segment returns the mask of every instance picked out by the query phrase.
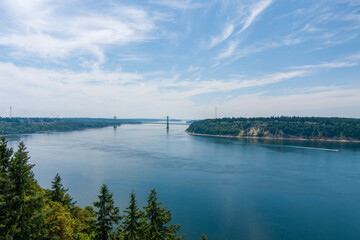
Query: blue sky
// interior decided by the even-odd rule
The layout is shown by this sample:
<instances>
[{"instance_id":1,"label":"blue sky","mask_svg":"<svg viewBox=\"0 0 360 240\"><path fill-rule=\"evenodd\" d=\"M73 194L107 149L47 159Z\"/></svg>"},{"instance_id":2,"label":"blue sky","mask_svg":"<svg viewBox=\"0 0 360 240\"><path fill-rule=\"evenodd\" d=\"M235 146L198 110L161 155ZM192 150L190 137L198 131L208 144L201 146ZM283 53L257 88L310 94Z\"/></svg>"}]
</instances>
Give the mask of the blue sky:
<instances>
[{"instance_id":1,"label":"blue sky","mask_svg":"<svg viewBox=\"0 0 360 240\"><path fill-rule=\"evenodd\" d=\"M360 117L360 0L301 1L259 0L233 1L217 0L209 1L191 0L109 1L77 0L0 0L0 116L8 116L11 105L15 116L74 117L78 116L99 117L165 117L196 119L214 117L214 110L217 106L218 117L295 115L300 116L331 116Z\"/></svg>"}]
</instances>

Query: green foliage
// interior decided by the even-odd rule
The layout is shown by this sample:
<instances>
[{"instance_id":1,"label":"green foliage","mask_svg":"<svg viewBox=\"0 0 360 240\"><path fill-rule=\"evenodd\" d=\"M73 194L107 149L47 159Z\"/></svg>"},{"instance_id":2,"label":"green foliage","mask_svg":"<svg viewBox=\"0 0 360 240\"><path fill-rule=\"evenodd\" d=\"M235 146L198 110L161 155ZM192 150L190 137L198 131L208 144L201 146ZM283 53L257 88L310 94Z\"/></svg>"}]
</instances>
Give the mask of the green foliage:
<instances>
[{"instance_id":1,"label":"green foliage","mask_svg":"<svg viewBox=\"0 0 360 240\"><path fill-rule=\"evenodd\" d=\"M186 236L177 237L177 232L181 226L176 224L168 225L172 218L171 213L166 207L161 206L162 203L158 201L157 193L155 189L152 189L149 196L147 201L148 205L144 207L146 220L146 227L144 233L144 239L149 240L167 239L167 240L178 239L182 239Z\"/></svg>"},{"instance_id":2,"label":"green foliage","mask_svg":"<svg viewBox=\"0 0 360 240\"><path fill-rule=\"evenodd\" d=\"M43 211L47 213L46 220L48 227L48 236L58 239L63 240L69 240L74 239L75 235L75 229L76 221L72 217L70 212L67 207L66 207L60 202L55 202L51 201L44 207Z\"/></svg>"},{"instance_id":3,"label":"green foliage","mask_svg":"<svg viewBox=\"0 0 360 240\"><path fill-rule=\"evenodd\" d=\"M202 235L200 240L208 240L207 236L204 234Z\"/></svg>"},{"instance_id":4,"label":"green foliage","mask_svg":"<svg viewBox=\"0 0 360 240\"><path fill-rule=\"evenodd\" d=\"M194 122L188 127L187 131L191 133L215 135L242 136L249 136L279 138L298 138L313 139L360 140L360 119L342 118L307 117L286 117L255 118L234 118L210 119Z\"/></svg>"},{"instance_id":5,"label":"green foliage","mask_svg":"<svg viewBox=\"0 0 360 240\"><path fill-rule=\"evenodd\" d=\"M118 224L121 219L119 212L119 208L114 206L113 194L109 192L107 185L103 184L100 191L100 195L98 197L99 201L92 204L97 208L96 215L96 239L106 240L111 239L112 231L115 224Z\"/></svg>"},{"instance_id":6,"label":"green foliage","mask_svg":"<svg viewBox=\"0 0 360 240\"><path fill-rule=\"evenodd\" d=\"M0 149L0 169L1 173L5 173L6 172L10 161L10 157L11 157L13 153L13 149L7 147L7 142L5 136L1 136Z\"/></svg>"},{"instance_id":7,"label":"green foliage","mask_svg":"<svg viewBox=\"0 0 360 240\"><path fill-rule=\"evenodd\" d=\"M88 128L98 128L110 126L114 125L114 121L109 119L94 121L85 120L85 119L74 121L76 120L70 120L47 118L0 118L0 134L17 134L32 133L46 131L65 131L80 130ZM121 123L116 122L117 126Z\"/></svg>"},{"instance_id":8,"label":"green foliage","mask_svg":"<svg viewBox=\"0 0 360 240\"><path fill-rule=\"evenodd\" d=\"M0 149L0 237L4 237L6 232L6 225L5 223L7 219L7 211L6 207L7 207L5 199L5 194L9 191L10 185L10 181L8 175L8 168L10 160L11 157L13 153L13 149L7 147L7 143L6 139L3 135L1 138Z\"/></svg>"},{"instance_id":9,"label":"green foliage","mask_svg":"<svg viewBox=\"0 0 360 240\"><path fill-rule=\"evenodd\" d=\"M4 222L6 230L6 236L12 239L34 239L38 238L42 235L44 228L44 221L42 213L43 199L43 194L38 191L39 187L36 183L32 169L35 166L28 163L29 157L23 142L20 142L18 149L9 163L8 172L8 176L10 184L5 193L4 196L6 207L6 218Z\"/></svg>"},{"instance_id":10,"label":"green foliage","mask_svg":"<svg viewBox=\"0 0 360 240\"><path fill-rule=\"evenodd\" d=\"M124 216L124 220L121 229L118 229L119 232L121 232L122 238L125 240L141 240L142 232L144 227L143 212L139 210L136 200L134 191L133 190L130 196L130 204L128 208L124 211L125 215Z\"/></svg>"},{"instance_id":11,"label":"green foliage","mask_svg":"<svg viewBox=\"0 0 360 240\"><path fill-rule=\"evenodd\" d=\"M52 187L50 191L50 198L51 200L56 202L60 202L64 205L70 208L73 208L76 202L73 202L73 200L67 193L68 189L65 189L62 184L60 175L57 173L52 182Z\"/></svg>"},{"instance_id":12,"label":"green foliage","mask_svg":"<svg viewBox=\"0 0 360 240\"><path fill-rule=\"evenodd\" d=\"M72 216L75 220L76 224L75 225L75 232L78 233L78 236L82 235L80 236L84 237L86 234L89 238L90 237L94 235L93 231L95 228L95 223L96 223L95 219L96 213L93 208L94 207L88 206L86 206L84 210L78 206L76 206L71 210L71 214Z\"/></svg>"}]
</instances>

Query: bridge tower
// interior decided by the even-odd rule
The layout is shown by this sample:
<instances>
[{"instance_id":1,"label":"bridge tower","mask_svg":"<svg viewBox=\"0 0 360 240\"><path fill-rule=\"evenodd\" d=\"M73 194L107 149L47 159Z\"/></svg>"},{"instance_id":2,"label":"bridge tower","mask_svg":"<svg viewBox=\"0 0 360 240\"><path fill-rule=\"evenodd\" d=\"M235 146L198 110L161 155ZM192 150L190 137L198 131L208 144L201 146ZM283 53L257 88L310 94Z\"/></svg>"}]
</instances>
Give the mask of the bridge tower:
<instances>
[{"instance_id":1,"label":"bridge tower","mask_svg":"<svg viewBox=\"0 0 360 240\"><path fill-rule=\"evenodd\" d=\"M117 117L115 115L114 118L114 127L113 125L114 129L117 129L117 126L116 121Z\"/></svg>"},{"instance_id":2,"label":"bridge tower","mask_svg":"<svg viewBox=\"0 0 360 240\"><path fill-rule=\"evenodd\" d=\"M166 127L167 131L169 131L169 116L167 116L167 120Z\"/></svg>"}]
</instances>

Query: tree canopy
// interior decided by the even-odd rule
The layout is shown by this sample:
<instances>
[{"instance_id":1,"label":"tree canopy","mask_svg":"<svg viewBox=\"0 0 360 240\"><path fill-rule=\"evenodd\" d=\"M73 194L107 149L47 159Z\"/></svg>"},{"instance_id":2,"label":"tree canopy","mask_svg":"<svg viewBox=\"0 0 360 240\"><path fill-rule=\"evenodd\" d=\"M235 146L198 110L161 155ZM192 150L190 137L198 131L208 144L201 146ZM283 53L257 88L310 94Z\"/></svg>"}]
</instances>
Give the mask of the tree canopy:
<instances>
[{"instance_id":1,"label":"tree canopy","mask_svg":"<svg viewBox=\"0 0 360 240\"><path fill-rule=\"evenodd\" d=\"M342 140L360 140L360 119L344 118L307 117L276 117L240 118L232 118L210 119L194 122L188 127L187 131L190 133L201 134L234 136L249 137L247 136L256 137L283 138L325 139Z\"/></svg>"}]
</instances>

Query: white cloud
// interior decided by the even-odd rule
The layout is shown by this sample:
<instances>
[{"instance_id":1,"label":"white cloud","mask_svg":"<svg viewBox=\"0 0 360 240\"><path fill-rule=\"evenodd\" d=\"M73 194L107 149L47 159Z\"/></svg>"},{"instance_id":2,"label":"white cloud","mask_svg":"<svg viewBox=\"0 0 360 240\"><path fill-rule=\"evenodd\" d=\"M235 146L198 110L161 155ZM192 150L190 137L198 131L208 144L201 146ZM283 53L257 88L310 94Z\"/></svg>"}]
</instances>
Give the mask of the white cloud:
<instances>
[{"instance_id":1,"label":"white cloud","mask_svg":"<svg viewBox=\"0 0 360 240\"><path fill-rule=\"evenodd\" d=\"M211 38L210 47L211 48L220 43L224 41L232 34L234 29L234 25L232 24L228 24L223 30L223 32L218 36L214 36Z\"/></svg>"},{"instance_id":2,"label":"white cloud","mask_svg":"<svg viewBox=\"0 0 360 240\"><path fill-rule=\"evenodd\" d=\"M8 107L12 106L24 115L39 116L52 116L61 114L63 116L99 116L114 115L113 111L121 111L128 117L151 116L160 115L165 110L181 116L181 111L188 112L186 108L193 104L189 98L196 95L214 92L224 92L243 88L263 86L288 79L302 76L304 72L299 70L290 72L270 74L260 78L248 80L243 79L199 81L188 81L179 79L179 75L175 74L172 80L168 74L163 72L143 74L114 71L95 70L88 72L77 72L66 70L60 70L40 69L32 67L23 67L8 63L0 62L1 87L0 94L5 101L0 101L0 109L7 111Z\"/></svg>"},{"instance_id":3,"label":"white cloud","mask_svg":"<svg viewBox=\"0 0 360 240\"><path fill-rule=\"evenodd\" d=\"M267 96L262 93L242 95L223 104L218 104L218 108L223 114L223 116L245 116L249 117L260 116L278 116L282 115L295 116L339 116L354 117L358 118L360 115L360 88L351 89L330 87L330 88L323 87L318 92L315 88L314 90L296 94L277 96Z\"/></svg>"},{"instance_id":4,"label":"white cloud","mask_svg":"<svg viewBox=\"0 0 360 240\"><path fill-rule=\"evenodd\" d=\"M303 76L307 73L306 71L298 70L297 71L283 72L268 74L264 76L258 78L250 79L238 79L220 80L198 81L184 81L168 83L163 82L164 86L175 88L176 86L177 90L171 90L164 94L163 96L168 99L173 99L179 98L181 99L203 94L215 92L223 92L245 88L266 86L267 85L272 84L289 79Z\"/></svg>"},{"instance_id":5,"label":"white cloud","mask_svg":"<svg viewBox=\"0 0 360 240\"><path fill-rule=\"evenodd\" d=\"M350 67L357 66L359 65L360 55L359 53L347 57L345 58L341 61L328 62L319 64L308 65L296 66L290 67L290 69L328 69L337 68Z\"/></svg>"},{"instance_id":6,"label":"white cloud","mask_svg":"<svg viewBox=\"0 0 360 240\"><path fill-rule=\"evenodd\" d=\"M299 66L289 67L292 69L308 69L325 68L335 68L350 67L358 65L358 63L342 62L334 62L330 63L324 63L320 64L308 65Z\"/></svg>"},{"instance_id":7,"label":"white cloud","mask_svg":"<svg viewBox=\"0 0 360 240\"><path fill-rule=\"evenodd\" d=\"M273 1L274 0L262 0L258 2L250 7L250 10L247 17L242 20L242 25L243 25L241 29L238 33L238 34L242 32L248 28L254 21L258 15L262 13Z\"/></svg>"},{"instance_id":8,"label":"white cloud","mask_svg":"<svg viewBox=\"0 0 360 240\"><path fill-rule=\"evenodd\" d=\"M192 81L180 79L178 73L171 77L167 73L159 72L139 74L120 71L113 71L95 70L88 72L77 72L66 70L51 70L17 66L11 63L0 62L1 87L0 94L3 99L0 103L0 113L7 114L9 106L13 106L15 116L81 116L100 117L117 115L121 117L159 117L167 115L189 118L200 118L207 117L206 109L213 108L212 104L215 99L204 105L199 105L191 101L191 97L202 94L217 92L226 92L239 89L262 87L279 82L304 76L308 73L307 69L285 72L274 73L255 78L248 78L244 76L235 76L231 79L225 80ZM233 97L217 104L220 112L226 116L232 116L238 114L245 116L274 115L301 115L313 113L317 115L327 114L326 109L333 109L343 104L343 108L358 106L360 93L360 89L356 88L349 90L332 86L289 90L289 96L268 96L261 93Z\"/></svg>"},{"instance_id":9,"label":"white cloud","mask_svg":"<svg viewBox=\"0 0 360 240\"><path fill-rule=\"evenodd\" d=\"M238 45L238 42L236 41L230 41L226 49L225 49L218 54L215 58L217 60L222 60L231 56L235 51Z\"/></svg>"},{"instance_id":10,"label":"white cloud","mask_svg":"<svg viewBox=\"0 0 360 240\"><path fill-rule=\"evenodd\" d=\"M188 70L188 72L192 72L199 71L201 68L199 66L195 67L191 65L190 66Z\"/></svg>"},{"instance_id":11,"label":"white cloud","mask_svg":"<svg viewBox=\"0 0 360 240\"><path fill-rule=\"evenodd\" d=\"M176 9L184 10L189 9L200 8L204 6L204 4L202 4L190 1L191 0L170 0L172 1L164 0L151 0L150 3L164 6Z\"/></svg>"},{"instance_id":12,"label":"white cloud","mask_svg":"<svg viewBox=\"0 0 360 240\"><path fill-rule=\"evenodd\" d=\"M115 45L122 46L130 43L146 41L154 38L150 33L156 29L155 23L156 17L139 8L120 5L114 5L101 12L85 11L78 11L66 13L61 9L67 7L66 2L60 7L56 1L49 1L41 0L33 1L5 0L2 5L6 14L11 16L9 25L2 24L0 27L0 45L11 47L17 56L27 53L53 61L59 58L65 58L71 55L76 55L89 53L93 55L101 65L106 59L104 52L104 46L111 45Z\"/></svg>"}]
</instances>

